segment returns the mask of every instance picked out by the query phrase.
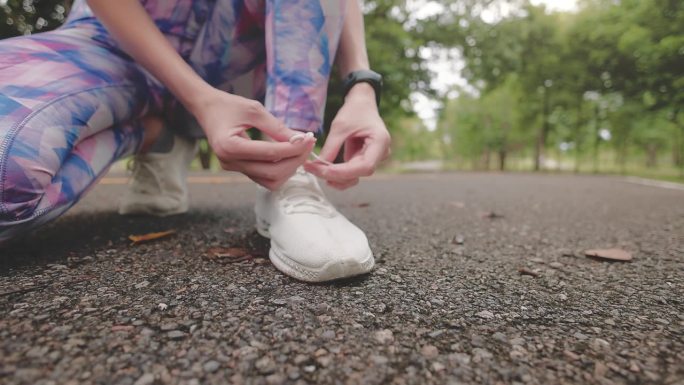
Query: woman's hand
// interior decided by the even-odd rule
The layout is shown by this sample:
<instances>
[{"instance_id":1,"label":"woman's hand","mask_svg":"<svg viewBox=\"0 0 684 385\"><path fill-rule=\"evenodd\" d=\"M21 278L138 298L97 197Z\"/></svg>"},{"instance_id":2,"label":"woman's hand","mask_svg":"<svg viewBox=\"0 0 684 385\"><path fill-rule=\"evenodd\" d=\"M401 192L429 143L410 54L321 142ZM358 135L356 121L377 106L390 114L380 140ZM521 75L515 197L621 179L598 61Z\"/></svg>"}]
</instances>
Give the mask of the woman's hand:
<instances>
[{"instance_id":1,"label":"woman's hand","mask_svg":"<svg viewBox=\"0 0 684 385\"><path fill-rule=\"evenodd\" d=\"M344 163L327 165L320 162L312 161L305 163L306 170L323 179L332 187L343 190L358 184L360 177L372 175L380 163L389 156L391 139L388 131L377 110L374 91L372 87L365 83L359 83L352 88L345 99L344 104L332 122L330 131L320 155L321 158L329 162L333 162L344 144Z\"/></svg>"},{"instance_id":2,"label":"woman's hand","mask_svg":"<svg viewBox=\"0 0 684 385\"><path fill-rule=\"evenodd\" d=\"M305 162L316 141L312 136L290 144L289 139L298 132L286 128L284 124L267 111L260 102L215 90L208 91L208 97L198 104L193 113L206 133L209 143L218 158L223 169L241 172L257 183L271 190L277 189L296 172L297 168ZM250 140L245 131L254 126L275 141Z\"/></svg>"}]
</instances>

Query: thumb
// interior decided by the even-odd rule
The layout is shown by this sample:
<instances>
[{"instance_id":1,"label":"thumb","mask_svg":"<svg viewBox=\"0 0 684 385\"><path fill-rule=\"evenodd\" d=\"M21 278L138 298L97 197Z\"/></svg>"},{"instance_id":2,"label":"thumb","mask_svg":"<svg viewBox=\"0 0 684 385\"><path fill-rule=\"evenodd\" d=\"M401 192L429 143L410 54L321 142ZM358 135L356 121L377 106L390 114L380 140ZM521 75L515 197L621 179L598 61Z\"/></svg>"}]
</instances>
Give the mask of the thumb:
<instances>
[{"instance_id":1,"label":"thumb","mask_svg":"<svg viewBox=\"0 0 684 385\"><path fill-rule=\"evenodd\" d=\"M327 138L321 151L319 156L323 159L327 161L332 163L336 158L346 138L340 135L336 135L331 131Z\"/></svg>"},{"instance_id":2,"label":"thumb","mask_svg":"<svg viewBox=\"0 0 684 385\"><path fill-rule=\"evenodd\" d=\"M283 142L287 142L291 137L299 132L286 127L284 123L273 115L260 103L256 101L250 101L246 112L249 124L266 134L276 141Z\"/></svg>"}]
</instances>

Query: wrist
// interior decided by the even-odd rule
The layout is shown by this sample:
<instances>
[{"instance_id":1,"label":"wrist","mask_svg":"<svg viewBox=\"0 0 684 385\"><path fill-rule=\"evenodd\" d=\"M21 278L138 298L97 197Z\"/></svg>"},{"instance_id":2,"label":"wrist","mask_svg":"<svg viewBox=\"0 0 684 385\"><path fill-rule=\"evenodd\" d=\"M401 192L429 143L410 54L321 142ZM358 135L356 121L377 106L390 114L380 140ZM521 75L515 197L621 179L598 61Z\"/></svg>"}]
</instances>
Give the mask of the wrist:
<instances>
[{"instance_id":1,"label":"wrist","mask_svg":"<svg viewBox=\"0 0 684 385\"><path fill-rule=\"evenodd\" d=\"M202 80L185 88L180 94L179 100L184 106L193 116L197 117L206 106L212 103L213 100L217 98L216 92L221 92Z\"/></svg>"},{"instance_id":2,"label":"wrist","mask_svg":"<svg viewBox=\"0 0 684 385\"><path fill-rule=\"evenodd\" d=\"M349 90L345 98L345 101L350 100L368 102L374 105L376 104L376 96L374 88L369 84L365 82L360 82L353 85Z\"/></svg>"}]
</instances>

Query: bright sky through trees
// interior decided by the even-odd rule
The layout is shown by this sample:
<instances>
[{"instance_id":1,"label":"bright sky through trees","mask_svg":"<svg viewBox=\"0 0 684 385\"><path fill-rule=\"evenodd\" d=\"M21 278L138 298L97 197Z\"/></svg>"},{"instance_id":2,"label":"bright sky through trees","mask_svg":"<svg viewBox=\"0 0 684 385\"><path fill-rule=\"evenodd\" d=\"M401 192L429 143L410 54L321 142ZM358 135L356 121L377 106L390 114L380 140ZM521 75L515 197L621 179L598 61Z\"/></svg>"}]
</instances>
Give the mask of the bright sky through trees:
<instances>
[{"instance_id":1,"label":"bright sky through trees","mask_svg":"<svg viewBox=\"0 0 684 385\"><path fill-rule=\"evenodd\" d=\"M453 52L450 58L447 52L425 52L424 54L430 56L438 56L432 57L429 61L429 67L435 74L433 81L434 88L442 92L446 92L452 87L456 85L462 87L466 87L467 83L460 75L460 71L464 65L462 61L453 59ZM436 126L436 110L439 106L438 103L419 93L415 93L411 95L415 111L418 115L425 123L429 130L433 130ZM420 0L414 0L409 2L409 6L416 10L415 17L419 19L431 16L442 11L443 7L440 3L431 1L427 2ZM556 11L573 11L577 9L577 0L531 0L532 4L536 5L545 4L549 10ZM491 18L493 21L501 17L496 15L497 12L492 11L487 15L483 15L483 18ZM509 8L504 6L499 12L505 13L510 12Z\"/></svg>"}]
</instances>

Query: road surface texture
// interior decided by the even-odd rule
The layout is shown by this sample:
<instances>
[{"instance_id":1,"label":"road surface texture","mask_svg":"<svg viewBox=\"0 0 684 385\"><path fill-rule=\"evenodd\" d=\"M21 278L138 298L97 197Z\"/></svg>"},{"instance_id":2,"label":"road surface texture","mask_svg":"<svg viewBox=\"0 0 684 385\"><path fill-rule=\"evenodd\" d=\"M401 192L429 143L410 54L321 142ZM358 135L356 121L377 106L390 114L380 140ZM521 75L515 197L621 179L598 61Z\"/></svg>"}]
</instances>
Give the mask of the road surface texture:
<instances>
[{"instance_id":1,"label":"road surface texture","mask_svg":"<svg viewBox=\"0 0 684 385\"><path fill-rule=\"evenodd\" d=\"M119 217L116 202L125 189L122 178L109 177L63 219L3 250L0 292L0 383L7 384L409 384L578 384L684 384L684 192L628 183L618 178L568 176L563 175L451 174L380 175L345 193L329 193L339 209L368 233L378 265L369 276L328 284L304 284L282 275L264 258L269 244L253 231L253 185L237 177L196 175L191 179L192 210L186 215L163 219ZM619 247L635 254L632 263L601 262L584 256L584 249ZM177 235L133 246L127 236L176 229ZM212 247L230 247L248 251L241 261L207 252Z\"/></svg>"}]
</instances>

